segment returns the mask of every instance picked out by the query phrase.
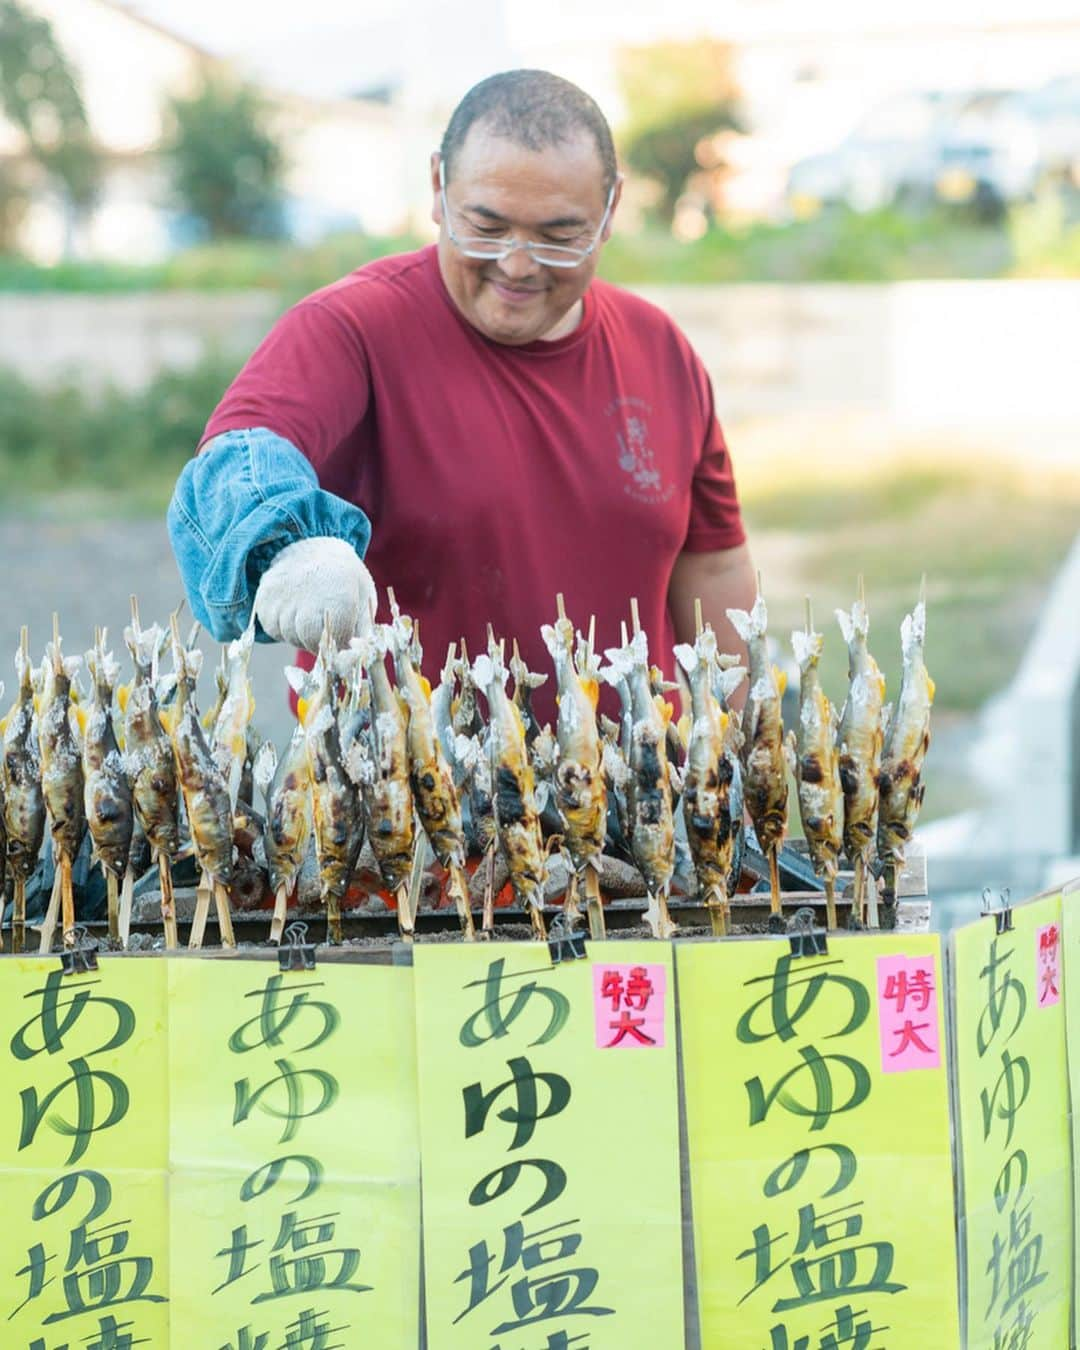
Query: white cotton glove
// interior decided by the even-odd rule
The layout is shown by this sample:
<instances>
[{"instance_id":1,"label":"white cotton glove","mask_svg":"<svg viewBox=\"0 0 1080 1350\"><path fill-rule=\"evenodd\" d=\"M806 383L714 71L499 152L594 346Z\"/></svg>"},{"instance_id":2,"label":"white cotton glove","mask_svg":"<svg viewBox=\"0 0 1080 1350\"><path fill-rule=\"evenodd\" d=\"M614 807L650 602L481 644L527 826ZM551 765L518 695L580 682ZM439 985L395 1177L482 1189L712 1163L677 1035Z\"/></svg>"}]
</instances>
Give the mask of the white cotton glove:
<instances>
[{"instance_id":1,"label":"white cotton glove","mask_svg":"<svg viewBox=\"0 0 1080 1350\"><path fill-rule=\"evenodd\" d=\"M321 638L325 615L329 616L331 633L339 647L346 647L350 638L367 632L376 602L375 586L366 567L349 543L333 537L317 537L297 541L281 550L260 580L254 600L254 614L269 637L315 653Z\"/></svg>"}]
</instances>

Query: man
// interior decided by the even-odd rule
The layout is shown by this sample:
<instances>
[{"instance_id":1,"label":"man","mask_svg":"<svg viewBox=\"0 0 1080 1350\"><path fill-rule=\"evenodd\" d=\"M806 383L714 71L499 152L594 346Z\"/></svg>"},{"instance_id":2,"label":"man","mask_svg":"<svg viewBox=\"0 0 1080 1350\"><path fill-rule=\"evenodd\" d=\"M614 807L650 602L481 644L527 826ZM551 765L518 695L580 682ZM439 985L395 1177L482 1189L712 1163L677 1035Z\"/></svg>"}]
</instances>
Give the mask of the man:
<instances>
[{"instance_id":1,"label":"man","mask_svg":"<svg viewBox=\"0 0 1080 1350\"><path fill-rule=\"evenodd\" d=\"M755 588L729 462L704 369L680 332L658 309L593 277L622 192L610 132L598 106L576 86L543 71L515 71L490 77L472 89L454 112L430 167L438 245L372 263L301 302L280 320L236 379L207 425L200 452L182 473L169 511L170 532L193 611L220 641L238 634L254 610L263 637L314 650L327 613L340 643L365 626L377 583L393 587L402 609L420 620L429 675L439 669L450 641L466 636L471 653L483 649L489 622L499 636L516 639L532 668L547 668L539 625L553 618L557 591L580 627L596 615L598 648L615 645L631 596L636 597L655 661L670 670L672 642L692 639L695 597L729 650L740 649L723 611L751 604Z\"/></svg>"}]
</instances>

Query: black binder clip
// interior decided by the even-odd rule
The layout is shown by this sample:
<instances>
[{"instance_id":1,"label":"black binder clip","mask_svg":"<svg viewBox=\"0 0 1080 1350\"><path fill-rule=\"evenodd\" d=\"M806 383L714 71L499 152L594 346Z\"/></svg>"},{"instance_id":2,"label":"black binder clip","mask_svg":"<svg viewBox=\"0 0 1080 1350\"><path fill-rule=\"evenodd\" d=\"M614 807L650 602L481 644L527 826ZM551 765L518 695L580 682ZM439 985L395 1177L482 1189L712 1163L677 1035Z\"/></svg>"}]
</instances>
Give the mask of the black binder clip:
<instances>
[{"instance_id":1,"label":"black binder clip","mask_svg":"<svg viewBox=\"0 0 1080 1350\"><path fill-rule=\"evenodd\" d=\"M312 970L316 969L315 946L306 942L308 924L296 920L286 928L284 935L285 940L278 948L279 970L283 972L294 970Z\"/></svg>"},{"instance_id":2,"label":"black binder clip","mask_svg":"<svg viewBox=\"0 0 1080 1350\"><path fill-rule=\"evenodd\" d=\"M78 925L64 933L65 946L60 955L62 974L67 975L98 971L97 950L97 942L90 937L86 927Z\"/></svg>"},{"instance_id":3,"label":"black binder clip","mask_svg":"<svg viewBox=\"0 0 1080 1350\"><path fill-rule=\"evenodd\" d=\"M809 957L828 954L826 930L814 928L815 912L807 906L796 911L791 922L791 930L787 935L789 939L791 956L795 958Z\"/></svg>"},{"instance_id":4,"label":"black binder clip","mask_svg":"<svg viewBox=\"0 0 1080 1350\"><path fill-rule=\"evenodd\" d=\"M1000 908L995 909L991 907L992 888L987 887L982 890L982 916L994 915L996 935L1000 936L1013 931L1013 913L1010 903L1011 892L1007 886L998 894L1001 904Z\"/></svg>"},{"instance_id":5,"label":"black binder clip","mask_svg":"<svg viewBox=\"0 0 1080 1350\"><path fill-rule=\"evenodd\" d=\"M584 959L586 954L586 933L582 930L567 933L563 915L559 913L549 927L547 943L553 966L569 960Z\"/></svg>"}]
</instances>

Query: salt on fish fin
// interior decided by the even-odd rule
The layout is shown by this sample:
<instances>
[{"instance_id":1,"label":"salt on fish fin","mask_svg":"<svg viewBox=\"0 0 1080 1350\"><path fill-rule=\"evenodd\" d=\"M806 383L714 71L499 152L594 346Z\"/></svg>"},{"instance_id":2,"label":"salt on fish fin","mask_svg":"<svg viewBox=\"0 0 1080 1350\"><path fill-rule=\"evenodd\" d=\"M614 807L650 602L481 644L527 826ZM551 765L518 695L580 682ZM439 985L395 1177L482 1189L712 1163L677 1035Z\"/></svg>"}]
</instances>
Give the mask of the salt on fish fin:
<instances>
[{"instance_id":1,"label":"salt on fish fin","mask_svg":"<svg viewBox=\"0 0 1080 1350\"><path fill-rule=\"evenodd\" d=\"M284 672L286 680L293 692L300 696L310 675L308 671L296 666L286 666Z\"/></svg>"},{"instance_id":2,"label":"salt on fish fin","mask_svg":"<svg viewBox=\"0 0 1080 1350\"><path fill-rule=\"evenodd\" d=\"M677 662L688 675L693 673L698 663L698 654L695 649L688 644L677 644L674 648L674 655Z\"/></svg>"},{"instance_id":3,"label":"salt on fish fin","mask_svg":"<svg viewBox=\"0 0 1080 1350\"><path fill-rule=\"evenodd\" d=\"M817 664L823 651L824 639L822 634L809 630L794 630L791 634L791 642L796 661L801 670L805 671L809 666Z\"/></svg>"},{"instance_id":4,"label":"salt on fish fin","mask_svg":"<svg viewBox=\"0 0 1080 1350\"><path fill-rule=\"evenodd\" d=\"M252 767L253 780L256 786L262 793L269 809L270 803L270 791L277 764L277 753L272 741L264 741L256 754Z\"/></svg>"},{"instance_id":5,"label":"salt on fish fin","mask_svg":"<svg viewBox=\"0 0 1080 1350\"><path fill-rule=\"evenodd\" d=\"M740 665L734 665L720 671L718 677L718 685L725 701L729 699L746 677L749 669Z\"/></svg>"}]
</instances>

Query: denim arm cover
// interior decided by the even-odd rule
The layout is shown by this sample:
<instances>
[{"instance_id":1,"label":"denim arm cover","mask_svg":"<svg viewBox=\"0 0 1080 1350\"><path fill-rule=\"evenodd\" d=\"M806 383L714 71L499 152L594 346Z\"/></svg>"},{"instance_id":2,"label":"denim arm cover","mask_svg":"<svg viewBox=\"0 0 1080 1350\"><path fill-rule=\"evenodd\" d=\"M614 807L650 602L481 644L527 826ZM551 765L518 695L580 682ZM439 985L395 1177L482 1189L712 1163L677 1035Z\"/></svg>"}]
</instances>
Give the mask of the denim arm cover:
<instances>
[{"instance_id":1,"label":"denim arm cover","mask_svg":"<svg viewBox=\"0 0 1080 1350\"><path fill-rule=\"evenodd\" d=\"M370 541L371 525L363 511L341 498L321 489L313 467L291 442L264 428L228 431L212 439L181 473L166 515L169 535L192 613L219 642L237 638L249 622L258 581L280 551L297 540L330 536L348 542L362 558ZM258 640L271 640L257 627Z\"/></svg>"}]
</instances>

